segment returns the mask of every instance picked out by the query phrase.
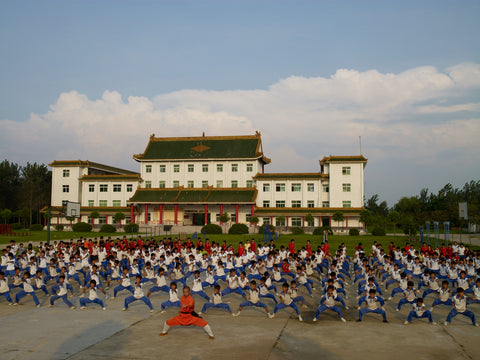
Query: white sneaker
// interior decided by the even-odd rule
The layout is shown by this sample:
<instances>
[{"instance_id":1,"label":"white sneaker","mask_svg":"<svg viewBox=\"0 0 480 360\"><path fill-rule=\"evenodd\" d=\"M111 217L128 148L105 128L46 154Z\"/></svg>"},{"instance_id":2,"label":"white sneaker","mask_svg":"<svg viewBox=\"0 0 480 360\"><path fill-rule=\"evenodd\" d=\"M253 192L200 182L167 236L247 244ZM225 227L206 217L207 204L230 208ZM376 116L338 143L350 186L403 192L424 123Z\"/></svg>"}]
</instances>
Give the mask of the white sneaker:
<instances>
[{"instance_id":1,"label":"white sneaker","mask_svg":"<svg viewBox=\"0 0 480 360\"><path fill-rule=\"evenodd\" d=\"M105 298L106 301L109 297L106 293Z\"/></svg>"},{"instance_id":2,"label":"white sneaker","mask_svg":"<svg viewBox=\"0 0 480 360\"><path fill-rule=\"evenodd\" d=\"M18 306L19 305L18 302L16 302L12 304L14 305L12 306Z\"/></svg>"},{"instance_id":3,"label":"white sneaker","mask_svg":"<svg viewBox=\"0 0 480 360\"><path fill-rule=\"evenodd\" d=\"M166 310L162 310L160 313L162 314L166 312Z\"/></svg>"},{"instance_id":4,"label":"white sneaker","mask_svg":"<svg viewBox=\"0 0 480 360\"><path fill-rule=\"evenodd\" d=\"M238 312L233 314L233 316L237 317L240 316L240 311Z\"/></svg>"},{"instance_id":5,"label":"white sneaker","mask_svg":"<svg viewBox=\"0 0 480 360\"><path fill-rule=\"evenodd\" d=\"M480 325L478 322L474 324L474 326L479 327Z\"/></svg>"},{"instance_id":6,"label":"white sneaker","mask_svg":"<svg viewBox=\"0 0 480 360\"><path fill-rule=\"evenodd\" d=\"M105 311L106 309L106 307L104 307L101 309Z\"/></svg>"},{"instance_id":7,"label":"white sneaker","mask_svg":"<svg viewBox=\"0 0 480 360\"><path fill-rule=\"evenodd\" d=\"M202 315L204 313L200 312L199 311L198 315Z\"/></svg>"},{"instance_id":8,"label":"white sneaker","mask_svg":"<svg viewBox=\"0 0 480 360\"><path fill-rule=\"evenodd\" d=\"M77 308L74 306L71 307L72 311L73 310Z\"/></svg>"},{"instance_id":9,"label":"white sneaker","mask_svg":"<svg viewBox=\"0 0 480 360\"><path fill-rule=\"evenodd\" d=\"M35 306L38 308L40 308L42 306L39 304Z\"/></svg>"},{"instance_id":10,"label":"white sneaker","mask_svg":"<svg viewBox=\"0 0 480 360\"><path fill-rule=\"evenodd\" d=\"M150 313L153 313L155 311L152 309L151 308Z\"/></svg>"},{"instance_id":11,"label":"white sneaker","mask_svg":"<svg viewBox=\"0 0 480 360\"><path fill-rule=\"evenodd\" d=\"M340 320L345 323L346 323L346 319L342 317Z\"/></svg>"},{"instance_id":12,"label":"white sneaker","mask_svg":"<svg viewBox=\"0 0 480 360\"><path fill-rule=\"evenodd\" d=\"M394 298L390 297L386 300L390 301Z\"/></svg>"},{"instance_id":13,"label":"white sneaker","mask_svg":"<svg viewBox=\"0 0 480 360\"><path fill-rule=\"evenodd\" d=\"M433 325L437 325L438 324L434 321L433 321L429 324Z\"/></svg>"},{"instance_id":14,"label":"white sneaker","mask_svg":"<svg viewBox=\"0 0 480 360\"><path fill-rule=\"evenodd\" d=\"M401 310L397 308L395 311L398 312Z\"/></svg>"},{"instance_id":15,"label":"white sneaker","mask_svg":"<svg viewBox=\"0 0 480 360\"><path fill-rule=\"evenodd\" d=\"M275 314L271 314L269 313L267 314L268 318L270 318L271 319L275 317Z\"/></svg>"},{"instance_id":16,"label":"white sneaker","mask_svg":"<svg viewBox=\"0 0 480 360\"><path fill-rule=\"evenodd\" d=\"M319 320L316 318L317 317L313 318L313 322L317 322Z\"/></svg>"},{"instance_id":17,"label":"white sneaker","mask_svg":"<svg viewBox=\"0 0 480 360\"><path fill-rule=\"evenodd\" d=\"M349 310L349 307L347 306L345 306L345 310Z\"/></svg>"},{"instance_id":18,"label":"white sneaker","mask_svg":"<svg viewBox=\"0 0 480 360\"><path fill-rule=\"evenodd\" d=\"M357 310L360 310L361 308L361 306L359 306L358 305Z\"/></svg>"},{"instance_id":19,"label":"white sneaker","mask_svg":"<svg viewBox=\"0 0 480 360\"><path fill-rule=\"evenodd\" d=\"M83 306L79 308L82 310L86 309L86 306Z\"/></svg>"},{"instance_id":20,"label":"white sneaker","mask_svg":"<svg viewBox=\"0 0 480 360\"><path fill-rule=\"evenodd\" d=\"M298 317L298 320L301 322L303 322L303 319L300 314Z\"/></svg>"},{"instance_id":21,"label":"white sneaker","mask_svg":"<svg viewBox=\"0 0 480 360\"><path fill-rule=\"evenodd\" d=\"M305 304L303 304L302 306L303 308L307 308L309 307Z\"/></svg>"},{"instance_id":22,"label":"white sneaker","mask_svg":"<svg viewBox=\"0 0 480 360\"><path fill-rule=\"evenodd\" d=\"M444 326L448 326L448 322L446 320L444 323Z\"/></svg>"},{"instance_id":23,"label":"white sneaker","mask_svg":"<svg viewBox=\"0 0 480 360\"><path fill-rule=\"evenodd\" d=\"M409 323L408 319L407 321L406 319L404 322L404 325L408 325Z\"/></svg>"},{"instance_id":24,"label":"white sneaker","mask_svg":"<svg viewBox=\"0 0 480 360\"><path fill-rule=\"evenodd\" d=\"M122 311L127 311L127 309L126 308L122 308Z\"/></svg>"},{"instance_id":25,"label":"white sneaker","mask_svg":"<svg viewBox=\"0 0 480 360\"><path fill-rule=\"evenodd\" d=\"M49 304L49 307L54 307L54 305L53 304Z\"/></svg>"}]
</instances>

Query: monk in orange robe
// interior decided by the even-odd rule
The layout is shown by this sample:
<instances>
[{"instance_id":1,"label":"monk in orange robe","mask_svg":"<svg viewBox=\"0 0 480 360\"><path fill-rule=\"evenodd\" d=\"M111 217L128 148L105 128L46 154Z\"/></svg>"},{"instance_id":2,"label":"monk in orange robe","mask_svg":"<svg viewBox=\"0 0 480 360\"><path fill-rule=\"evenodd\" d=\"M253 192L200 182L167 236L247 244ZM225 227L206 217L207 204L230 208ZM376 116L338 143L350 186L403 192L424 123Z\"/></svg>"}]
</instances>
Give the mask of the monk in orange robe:
<instances>
[{"instance_id":1,"label":"monk in orange robe","mask_svg":"<svg viewBox=\"0 0 480 360\"><path fill-rule=\"evenodd\" d=\"M179 314L175 317L170 319L165 322L163 331L158 336L167 336L168 330L171 326L188 326L192 325L202 327L209 336L210 339L213 340L214 336L212 331L208 323L200 317L193 315L195 303L193 298L190 293L190 288L187 286L183 288L183 295L180 300L181 304Z\"/></svg>"}]
</instances>

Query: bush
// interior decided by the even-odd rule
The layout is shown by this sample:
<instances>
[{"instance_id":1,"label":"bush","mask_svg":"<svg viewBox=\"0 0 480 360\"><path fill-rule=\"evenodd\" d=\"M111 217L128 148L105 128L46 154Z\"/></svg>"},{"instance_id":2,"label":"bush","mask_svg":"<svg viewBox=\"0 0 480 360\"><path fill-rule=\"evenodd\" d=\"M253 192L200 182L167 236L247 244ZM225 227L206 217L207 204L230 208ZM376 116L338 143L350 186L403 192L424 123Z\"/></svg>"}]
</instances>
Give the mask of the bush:
<instances>
[{"instance_id":1,"label":"bush","mask_svg":"<svg viewBox=\"0 0 480 360\"><path fill-rule=\"evenodd\" d=\"M326 231L328 235L333 235L333 232L330 226L325 226L321 227L314 228L313 235L323 235L323 232Z\"/></svg>"},{"instance_id":2,"label":"bush","mask_svg":"<svg viewBox=\"0 0 480 360\"><path fill-rule=\"evenodd\" d=\"M31 224L30 231L42 231L43 229L43 225L39 224L33 224L32 226Z\"/></svg>"},{"instance_id":3,"label":"bush","mask_svg":"<svg viewBox=\"0 0 480 360\"><path fill-rule=\"evenodd\" d=\"M258 230L259 234L263 234L263 230L266 225L270 231L273 232L275 231L275 227L273 225L269 225L263 224L263 225L258 227Z\"/></svg>"},{"instance_id":4,"label":"bush","mask_svg":"<svg viewBox=\"0 0 480 360\"><path fill-rule=\"evenodd\" d=\"M304 230L302 228L298 227L291 227L290 230L291 233L294 234L304 234Z\"/></svg>"},{"instance_id":5,"label":"bush","mask_svg":"<svg viewBox=\"0 0 480 360\"><path fill-rule=\"evenodd\" d=\"M249 233L249 229L247 225L239 223L235 223L237 224L233 224L228 231L229 234L247 234Z\"/></svg>"},{"instance_id":6,"label":"bush","mask_svg":"<svg viewBox=\"0 0 480 360\"><path fill-rule=\"evenodd\" d=\"M58 231L63 231L64 229L64 225L60 224L59 224L55 226L55 229Z\"/></svg>"},{"instance_id":7,"label":"bush","mask_svg":"<svg viewBox=\"0 0 480 360\"><path fill-rule=\"evenodd\" d=\"M135 223L129 223L124 226L124 229L125 233L138 233L139 229L139 225Z\"/></svg>"},{"instance_id":8,"label":"bush","mask_svg":"<svg viewBox=\"0 0 480 360\"><path fill-rule=\"evenodd\" d=\"M386 234L386 233L385 229L378 227L377 227L373 229L372 234L374 236L385 236Z\"/></svg>"},{"instance_id":9,"label":"bush","mask_svg":"<svg viewBox=\"0 0 480 360\"><path fill-rule=\"evenodd\" d=\"M103 224L99 232L104 233L112 233L116 232L116 228L112 225L108 224Z\"/></svg>"},{"instance_id":10,"label":"bush","mask_svg":"<svg viewBox=\"0 0 480 360\"><path fill-rule=\"evenodd\" d=\"M11 224L12 226L12 230L21 230L23 227L24 226L20 223L15 223Z\"/></svg>"},{"instance_id":11,"label":"bush","mask_svg":"<svg viewBox=\"0 0 480 360\"><path fill-rule=\"evenodd\" d=\"M350 228L349 231L349 235L352 236L358 236L359 234L359 230L355 228Z\"/></svg>"},{"instance_id":12,"label":"bush","mask_svg":"<svg viewBox=\"0 0 480 360\"><path fill-rule=\"evenodd\" d=\"M93 229L92 228L91 224L83 222L79 222L74 224L73 223L72 230L75 232L89 232Z\"/></svg>"},{"instance_id":13,"label":"bush","mask_svg":"<svg viewBox=\"0 0 480 360\"><path fill-rule=\"evenodd\" d=\"M222 234L222 227L216 224L206 224L208 225L204 225L201 229L201 232L207 234Z\"/></svg>"}]
</instances>

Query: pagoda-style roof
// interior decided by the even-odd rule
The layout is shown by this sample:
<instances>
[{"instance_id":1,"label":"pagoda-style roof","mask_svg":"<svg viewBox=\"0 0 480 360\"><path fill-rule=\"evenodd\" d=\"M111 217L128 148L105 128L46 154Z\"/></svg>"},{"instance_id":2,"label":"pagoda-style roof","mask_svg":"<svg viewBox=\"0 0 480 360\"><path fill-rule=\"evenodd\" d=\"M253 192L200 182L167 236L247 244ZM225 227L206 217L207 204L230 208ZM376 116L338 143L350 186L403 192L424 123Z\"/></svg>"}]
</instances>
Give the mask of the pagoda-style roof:
<instances>
[{"instance_id":1,"label":"pagoda-style roof","mask_svg":"<svg viewBox=\"0 0 480 360\"><path fill-rule=\"evenodd\" d=\"M333 156L331 155L327 157L326 156L321 160L320 161L321 164L325 163L334 162L361 162L365 163L368 161L363 155L345 156Z\"/></svg>"},{"instance_id":2,"label":"pagoda-style roof","mask_svg":"<svg viewBox=\"0 0 480 360\"><path fill-rule=\"evenodd\" d=\"M254 204L256 199L257 193L256 188L186 188L180 187L178 188L138 188L128 203L146 203L150 204L157 203L167 203L210 204Z\"/></svg>"},{"instance_id":3,"label":"pagoda-style roof","mask_svg":"<svg viewBox=\"0 0 480 360\"><path fill-rule=\"evenodd\" d=\"M142 181L142 180L139 174L133 174L131 175L84 175L78 179L81 181L133 181Z\"/></svg>"},{"instance_id":4,"label":"pagoda-style roof","mask_svg":"<svg viewBox=\"0 0 480 360\"><path fill-rule=\"evenodd\" d=\"M261 159L266 165L272 161L263 155L261 139L261 135L258 131L255 135L237 136L213 136L187 137L156 137L152 135L144 152L133 156L136 161L152 160L186 160L219 159Z\"/></svg>"},{"instance_id":5,"label":"pagoda-style roof","mask_svg":"<svg viewBox=\"0 0 480 360\"><path fill-rule=\"evenodd\" d=\"M259 180L298 180L321 179L328 179L328 174L323 174L319 172L313 173L266 173L262 174L258 173L252 179Z\"/></svg>"}]
</instances>

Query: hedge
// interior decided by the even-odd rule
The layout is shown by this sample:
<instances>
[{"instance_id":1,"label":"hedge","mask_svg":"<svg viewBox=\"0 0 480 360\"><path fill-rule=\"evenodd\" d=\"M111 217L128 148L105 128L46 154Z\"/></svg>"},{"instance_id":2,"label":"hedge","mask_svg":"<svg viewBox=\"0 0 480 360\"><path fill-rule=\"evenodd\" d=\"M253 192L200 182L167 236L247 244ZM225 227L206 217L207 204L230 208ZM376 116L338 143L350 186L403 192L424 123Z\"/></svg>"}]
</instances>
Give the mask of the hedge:
<instances>
[{"instance_id":1,"label":"hedge","mask_svg":"<svg viewBox=\"0 0 480 360\"><path fill-rule=\"evenodd\" d=\"M33 224L32 226L31 224L30 231L42 231L43 229L43 225L39 224Z\"/></svg>"},{"instance_id":2,"label":"hedge","mask_svg":"<svg viewBox=\"0 0 480 360\"><path fill-rule=\"evenodd\" d=\"M359 230L355 228L350 228L349 231L349 235L352 236L358 236L359 234Z\"/></svg>"},{"instance_id":3,"label":"hedge","mask_svg":"<svg viewBox=\"0 0 480 360\"><path fill-rule=\"evenodd\" d=\"M139 229L139 225L135 223L130 223L128 224L127 224L123 227L126 234L127 233L138 233Z\"/></svg>"},{"instance_id":4,"label":"hedge","mask_svg":"<svg viewBox=\"0 0 480 360\"><path fill-rule=\"evenodd\" d=\"M99 232L104 233L112 233L116 232L116 228L112 225L108 224L103 224Z\"/></svg>"},{"instance_id":5,"label":"hedge","mask_svg":"<svg viewBox=\"0 0 480 360\"><path fill-rule=\"evenodd\" d=\"M249 229L247 225L239 223L236 223L231 226L228 232L230 234L247 234L249 233Z\"/></svg>"},{"instance_id":6,"label":"hedge","mask_svg":"<svg viewBox=\"0 0 480 360\"><path fill-rule=\"evenodd\" d=\"M20 223L15 223L11 224L12 226L12 230L21 230L23 227L24 226Z\"/></svg>"},{"instance_id":7,"label":"hedge","mask_svg":"<svg viewBox=\"0 0 480 360\"><path fill-rule=\"evenodd\" d=\"M272 232L276 231L274 226L269 224L269 225L264 224L264 225L258 227L258 230L259 234L263 234L263 230L265 226L268 226L268 229Z\"/></svg>"},{"instance_id":8,"label":"hedge","mask_svg":"<svg viewBox=\"0 0 480 360\"><path fill-rule=\"evenodd\" d=\"M294 234L304 234L304 230L302 228L298 227L291 227L290 230L291 233Z\"/></svg>"},{"instance_id":9,"label":"hedge","mask_svg":"<svg viewBox=\"0 0 480 360\"><path fill-rule=\"evenodd\" d=\"M378 227L377 227L373 229L372 234L374 236L385 236L386 234L386 233L385 229Z\"/></svg>"},{"instance_id":10,"label":"hedge","mask_svg":"<svg viewBox=\"0 0 480 360\"><path fill-rule=\"evenodd\" d=\"M329 226L325 226L321 227L314 228L313 235L323 235L324 231L328 231L326 232L330 235L333 235L333 232L331 227Z\"/></svg>"},{"instance_id":11,"label":"hedge","mask_svg":"<svg viewBox=\"0 0 480 360\"><path fill-rule=\"evenodd\" d=\"M208 225L204 225L201 229L201 233L210 234L222 234L222 227L216 224L206 224Z\"/></svg>"},{"instance_id":12,"label":"hedge","mask_svg":"<svg viewBox=\"0 0 480 360\"><path fill-rule=\"evenodd\" d=\"M63 231L64 229L64 225L62 224L57 224L55 227L56 230L59 231Z\"/></svg>"},{"instance_id":13,"label":"hedge","mask_svg":"<svg viewBox=\"0 0 480 360\"><path fill-rule=\"evenodd\" d=\"M79 222L74 224L73 223L72 230L75 232L89 232L93 229L92 228L91 224L83 222Z\"/></svg>"}]
</instances>

